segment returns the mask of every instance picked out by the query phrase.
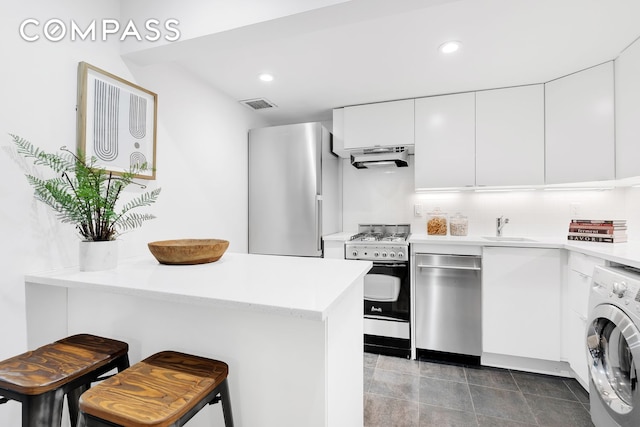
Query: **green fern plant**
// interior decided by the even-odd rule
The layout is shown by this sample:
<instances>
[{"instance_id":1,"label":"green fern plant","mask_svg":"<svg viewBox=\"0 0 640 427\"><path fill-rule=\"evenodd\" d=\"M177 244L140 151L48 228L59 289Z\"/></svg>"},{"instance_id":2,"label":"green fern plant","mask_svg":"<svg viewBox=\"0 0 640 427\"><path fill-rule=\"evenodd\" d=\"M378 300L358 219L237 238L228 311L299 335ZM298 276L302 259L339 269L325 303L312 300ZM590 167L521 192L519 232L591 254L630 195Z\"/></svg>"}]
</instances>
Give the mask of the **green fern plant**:
<instances>
[{"instance_id":1,"label":"green fern plant","mask_svg":"<svg viewBox=\"0 0 640 427\"><path fill-rule=\"evenodd\" d=\"M121 233L141 226L145 221L155 218L155 215L130 212L134 209L155 203L161 190L160 188L139 195L117 210L116 204L124 188L131 184L146 187L133 181L135 175L148 169L146 164L136 165L126 172L116 175L96 165L97 159L93 157L87 161L82 153L75 154L65 147L61 148L62 153L47 153L36 147L30 142L18 136L10 134L19 154L25 157L34 159L34 165L49 167L57 176L46 180L29 174L25 176L34 189L34 197L52 208L61 222L75 224L83 240L94 241L104 241L113 240Z\"/></svg>"}]
</instances>

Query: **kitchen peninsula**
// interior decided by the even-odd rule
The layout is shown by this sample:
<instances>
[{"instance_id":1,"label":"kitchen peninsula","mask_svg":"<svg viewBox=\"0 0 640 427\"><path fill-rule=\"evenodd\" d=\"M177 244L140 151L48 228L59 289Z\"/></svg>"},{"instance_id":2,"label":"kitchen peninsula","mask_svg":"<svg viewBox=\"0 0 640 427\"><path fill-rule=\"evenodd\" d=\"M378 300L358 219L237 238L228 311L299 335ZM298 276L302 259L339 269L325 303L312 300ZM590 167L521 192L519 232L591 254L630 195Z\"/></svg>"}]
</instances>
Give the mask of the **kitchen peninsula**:
<instances>
[{"instance_id":1,"label":"kitchen peninsula","mask_svg":"<svg viewBox=\"0 0 640 427\"><path fill-rule=\"evenodd\" d=\"M236 426L287 427L363 426L363 330L362 315L363 279L372 262L227 253L216 263L187 266L161 265L150 255L121 262L117 269L98 272L81 272L73 268L25 276L28 347L33 348L67 335L84 332L112 337L129 343L132 364L157 351L176 350L226 361L230 366L229 382ZM202 412L189 423L190 427L223 425L221 411L217 405Z\"/></svg>"}]
</instances>

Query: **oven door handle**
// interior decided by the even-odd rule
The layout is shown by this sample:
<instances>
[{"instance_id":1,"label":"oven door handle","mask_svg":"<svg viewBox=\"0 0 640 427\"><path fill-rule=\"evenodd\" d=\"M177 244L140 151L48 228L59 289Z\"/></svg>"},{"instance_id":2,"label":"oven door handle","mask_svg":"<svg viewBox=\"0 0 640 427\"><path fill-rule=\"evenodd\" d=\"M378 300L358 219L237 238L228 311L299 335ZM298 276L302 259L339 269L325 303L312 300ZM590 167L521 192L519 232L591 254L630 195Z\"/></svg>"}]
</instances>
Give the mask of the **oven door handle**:
<instances>
[{"instance_id":1,"label":"oven door handle","mask_svg":"<svg viewBox=\"0 0 640 427\"><path fill-rule=\"evenodd\" d=\"M480 271L482 267L470 266L464 266L432 265L427 265L419 264L418 263L417 268L435 268L444 269L463 270Z\"/></svg>"},{"instance_id":2,"label":"oven door handle","mask_svg":"<svg viewBox=\"0 0 640 427\"><path fill-rule=\"evenodd\" d=\"M389 263L375 262L374 260L373 265L375 267L401 267L406 268L408 264L404 263Z\"/></svg>"},{"instance_id":3,"label":"oven door handle","mask_svg":"<svg viewBox=\"0 0 640 427\"><path fill-rule=\"evenodd\" d=\"M365 314L363 317L366 319L382 320L387 321L398 322L403 323L407 323L407 320L400 318L385 316L373 315Z\"/></svg>"}]
</instances>

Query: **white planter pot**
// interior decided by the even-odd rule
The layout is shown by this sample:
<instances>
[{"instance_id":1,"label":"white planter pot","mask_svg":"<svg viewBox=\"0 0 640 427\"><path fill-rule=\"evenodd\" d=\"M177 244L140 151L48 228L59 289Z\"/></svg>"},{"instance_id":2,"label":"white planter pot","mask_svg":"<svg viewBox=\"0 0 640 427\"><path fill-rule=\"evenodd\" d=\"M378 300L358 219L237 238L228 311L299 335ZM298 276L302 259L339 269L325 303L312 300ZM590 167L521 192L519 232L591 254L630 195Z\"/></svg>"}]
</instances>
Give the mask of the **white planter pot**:
<instances>
[{"instance_id":1,"label":"white planter pot","mask_svg":"<svg viewBox=\"0 0 640 427\"><path fill-rule=\"evenodd\" d=\"M118 242L115 240L111 241L79 241L79 267L80 271L94 271L107 270L116 268L118 259L118 255L117 251L118 247Z\"/></svg>"}]
</instances>

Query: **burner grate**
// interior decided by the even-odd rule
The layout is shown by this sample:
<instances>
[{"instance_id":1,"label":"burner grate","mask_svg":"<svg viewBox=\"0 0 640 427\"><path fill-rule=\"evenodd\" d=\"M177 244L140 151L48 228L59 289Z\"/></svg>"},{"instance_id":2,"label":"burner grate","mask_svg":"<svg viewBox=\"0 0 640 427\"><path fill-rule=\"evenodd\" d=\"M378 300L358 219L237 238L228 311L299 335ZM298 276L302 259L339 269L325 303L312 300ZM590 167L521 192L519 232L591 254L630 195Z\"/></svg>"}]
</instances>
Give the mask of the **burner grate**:
<instances>
[{"instance_id":1,"label":"burner grate","mask_svg":"<svg viewBox=\"0 0 640 427\"><path fill-rule=\"evenodd\" d=\"M350 237L350 242L391 242L393 243L404 242L408 239L409 233L409 225L404 224L400 225L368 224L360 224L358 233Z\"/></svg>"}]
</instances>

